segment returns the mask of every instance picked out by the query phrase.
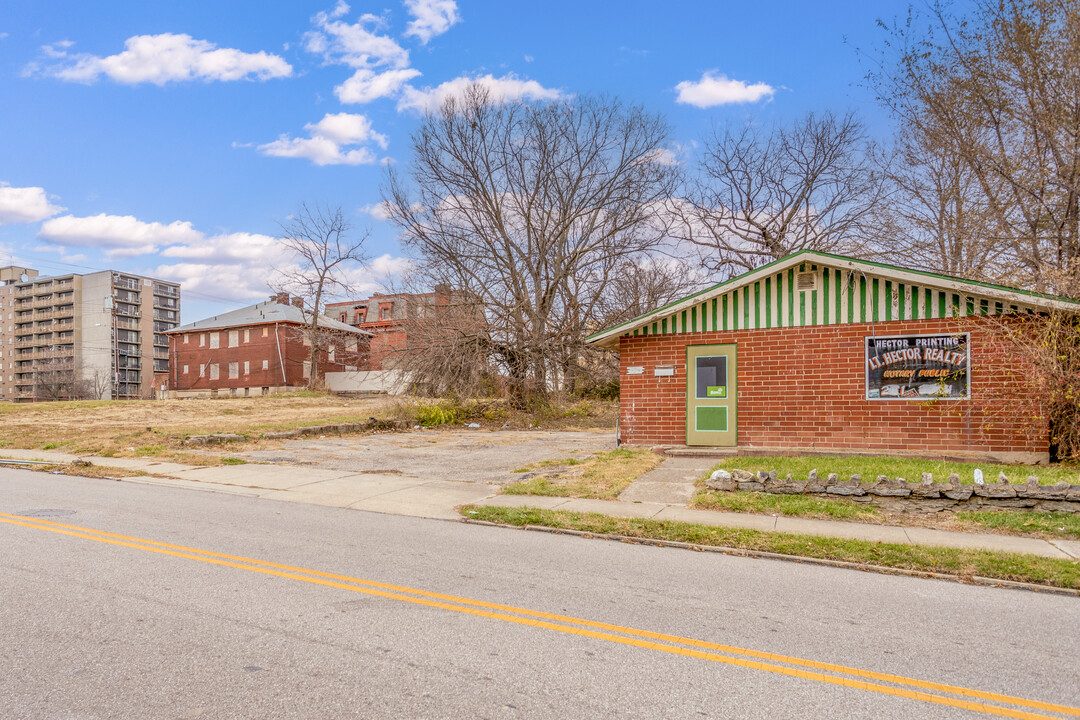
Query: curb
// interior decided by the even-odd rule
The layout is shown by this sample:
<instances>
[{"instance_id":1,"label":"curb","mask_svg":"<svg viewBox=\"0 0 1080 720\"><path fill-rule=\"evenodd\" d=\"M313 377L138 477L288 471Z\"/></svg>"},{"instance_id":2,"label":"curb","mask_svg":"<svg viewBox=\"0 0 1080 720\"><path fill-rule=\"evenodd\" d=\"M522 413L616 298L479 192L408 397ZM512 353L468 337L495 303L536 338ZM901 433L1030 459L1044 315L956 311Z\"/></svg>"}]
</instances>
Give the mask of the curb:
<instances>
[{"instance_id":1,"label":"curb","mask_svg":"<svg viewBox=\"0 0 1080 720\"><path fill-rule=\"evenodd\" d=\"M533 525L519 526L472 519L463 517L458 522L501 528L539 532L558 535L570 535L588 539L596 539L659 547L669 547L700 552L712 552L734 556L767 559L863 571L889 575L945 580L963 584L1012 589L1073 597L1080 597L1080 590L977 576L968 577L951 574L912 570L818 558L813 558L723 546L711 546L648 538L641 538L610 534L600 534L577 530Z\"/></svg>"}]
</instances>

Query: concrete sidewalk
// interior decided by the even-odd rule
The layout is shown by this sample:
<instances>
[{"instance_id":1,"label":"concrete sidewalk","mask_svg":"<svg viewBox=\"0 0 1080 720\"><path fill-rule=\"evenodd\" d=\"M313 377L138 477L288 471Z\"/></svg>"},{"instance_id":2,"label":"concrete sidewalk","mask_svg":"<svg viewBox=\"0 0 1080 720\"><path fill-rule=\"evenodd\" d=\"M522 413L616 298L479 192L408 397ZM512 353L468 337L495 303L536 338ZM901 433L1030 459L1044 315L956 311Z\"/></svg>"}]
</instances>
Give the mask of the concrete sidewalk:
<instances>
[{"instance_id":1,"label":"concrete sidewalk","mask_svg":"<svg viewBox=\"0 0 1080 720\"><path fill-rule=\"evenodd\" d=\"M54 452L4 449L0 454L0 458L53 461L61 464L83 459L103 468L113 467L150 473L144 476L122 477L121 481L201 490L311 504L431 518L459 519L460 515L453 509L459 505L480 503L498 493L498 485L434 480L390 473L358 472L288 465L252 464L209 466L195 466L137 458L83 457Z\"/></svg>"},{"instance_id":2,"label":"concrete sidewalk","mask_svg":"<svg viewBox=\"0 0 1080 720\"><path fill-rule=\"evenodd\" d=\"M467 504L552 509L603 514L612 516L678 521L706 525L915 545L936 546L1031 554L1060 559L1080 559L1080 541L1035 539L991 534L961 533L929 529L687 509L681 496L668 502L641 501L629 497L614 501L532 496L498 495L499 486L495 484L431 480L403 475L266 464L195 466L138 458L83 457L48 451L4 449L0 457L24 460L45 460L64 464L81 458L101 467L114 467L151 473L145 476L123 477L122 481L185 488L418 517L459 519L456 507ZM671 478L656 479L686 486L690 468L678 467ZM664 489L645 487L641 489L660 493Z\"/></svg>"},{"instance_id":3,"label":"concrete sidewalk","mask_svg":"<svg viewBox=\"0 0 1080 720\"><path fill-rule=\"evenodd\" d=\"M635 502L630 503L568 498L501 495L485 501L485 505L504 507L532 507L573 512L596 513L619 517L677 521L712 526L738 528L912 545L936 546L1031 554L1060 559L1080 559L1080 541L1060 540L1047 540L991 534L963 533L920 528L892 526L691 509L664 503Z\"/></svg>"}]
</instances>

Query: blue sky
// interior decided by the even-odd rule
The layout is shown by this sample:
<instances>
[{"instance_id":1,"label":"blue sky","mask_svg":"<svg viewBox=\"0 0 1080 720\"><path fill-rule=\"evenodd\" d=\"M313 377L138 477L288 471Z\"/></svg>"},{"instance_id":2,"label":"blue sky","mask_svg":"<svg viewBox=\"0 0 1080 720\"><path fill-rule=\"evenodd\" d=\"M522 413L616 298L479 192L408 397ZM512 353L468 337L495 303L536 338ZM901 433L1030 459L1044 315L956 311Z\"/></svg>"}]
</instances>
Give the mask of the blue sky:
<instances>
[{"instance_id":1,"label":"blue sky","mask_svg":"<svg viewBox=\"0 0 1080 720\"><path fill-rule=\"evenodd\" d=\"M183 282L185 322L264 298L279 223L302 201L341 205L359 230L370 228L373 264L360 279L368 291L403 267L394 229L375 214L385 162L409 165L409 138L424 108L469 79L482 78L505 96L538 99L602 92L664 114L673 127L673 142L688 148L716 123L785 120L809 111L857 109L876 136L888 137L891 125L860 82L865 72L857 50L877 47L883 35L876 22L904 15L904 2L600 2L552 0L542 3L417 0L377 4L361 2L52 2L40 0L6 8L0 19L0 263L14 262L54 273L114 267Z\"/></svg>"}]
</instances>

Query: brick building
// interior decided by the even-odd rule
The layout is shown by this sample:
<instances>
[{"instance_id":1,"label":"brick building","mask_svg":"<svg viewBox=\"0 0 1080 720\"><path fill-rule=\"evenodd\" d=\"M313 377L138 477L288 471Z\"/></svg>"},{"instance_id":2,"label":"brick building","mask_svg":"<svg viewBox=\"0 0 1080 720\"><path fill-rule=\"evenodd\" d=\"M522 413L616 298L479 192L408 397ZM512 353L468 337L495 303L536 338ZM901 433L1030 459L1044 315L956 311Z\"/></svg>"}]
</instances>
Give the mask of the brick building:
<instances>
[{"instance_id":1,"label":"brick building","mask_svg":"<svg viewBox=\"0 0 1080 720\"><path fill-rule=\"evenodd\" d=\"M742 452L793 451L865 451L920 455L972 455L1016 461L1045 461L1048 457L1048 434L1026 418L1000 411L1018 384L1016 359L1001 351L990 331L994 316L1010 313L1035 314L1050 309L1080 310L1072 300L804 250L590 337L589 343L620 352L620 439L629 444L727 446Z\"/></svg>"},{"instance_id":2,"label":"brick building","mask_svg":"<svg viewBox=\"0 0 1080 720\"><path fill-rule=\"evenodd\" d=\"M307 387L311 371L310 356L311 348L304 334L311 316L301 308L301 301L282 294L262 303L179 327L169 333L170 370L165 386L168 397L192 397L225 394L237 396L265 395ZM318 321L319 329L327 331L330 346L319 354L316 371L319 379L324 378L326 372L367 369L370 333L323 316Z\"/></svg>"},{"instance_id":3,"label":"brick building","mask_svg":"<svg viewBox=\"0 0 1080 720\"><path fill-rule=\"evenodd\" d=\"M426 320L436 320L450 312L452 308L460 310L469 295L462 291L453 290L447 285L437 285L433 293L400 293L387 295L376 293L366 300L327 303L325 313L341 322L372 333L369 370L392 370L395 355L405 352L410 347L425 339L418 337L414 329L420 324L409 321ZM479 306L474 303L470 305L478 310Z\"/></svg>"}]
</instances>

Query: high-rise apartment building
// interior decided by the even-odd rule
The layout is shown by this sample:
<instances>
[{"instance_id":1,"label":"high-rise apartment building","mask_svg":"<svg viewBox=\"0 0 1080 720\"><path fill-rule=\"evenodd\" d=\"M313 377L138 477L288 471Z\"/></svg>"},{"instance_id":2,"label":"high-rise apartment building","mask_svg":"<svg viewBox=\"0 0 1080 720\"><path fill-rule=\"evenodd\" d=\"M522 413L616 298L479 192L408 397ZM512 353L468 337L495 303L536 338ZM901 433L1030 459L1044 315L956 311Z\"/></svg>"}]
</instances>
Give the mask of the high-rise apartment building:
<instances>
[{"instance_id":1,"label":"high-rise apartment building","mask_svg":"<svg viewBox=\"0 0 1080 720\"><path fill-rule=\"evenodd\" d=\"M74 398L150 398L153 393L153 373L168 372L168 338L164 333L179 325L180 287L175 283L114 271L41 277L37 271L28 268L0 267L0 401L20 402Z\"/></svg>"}]
</instances>

